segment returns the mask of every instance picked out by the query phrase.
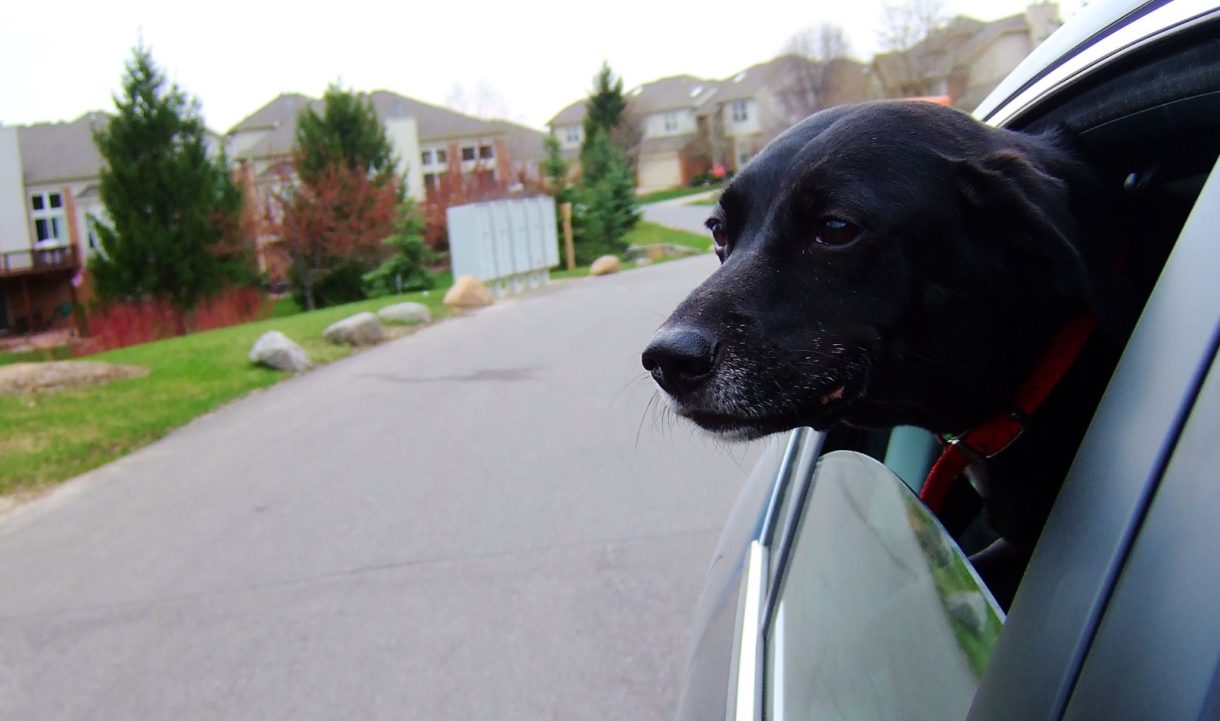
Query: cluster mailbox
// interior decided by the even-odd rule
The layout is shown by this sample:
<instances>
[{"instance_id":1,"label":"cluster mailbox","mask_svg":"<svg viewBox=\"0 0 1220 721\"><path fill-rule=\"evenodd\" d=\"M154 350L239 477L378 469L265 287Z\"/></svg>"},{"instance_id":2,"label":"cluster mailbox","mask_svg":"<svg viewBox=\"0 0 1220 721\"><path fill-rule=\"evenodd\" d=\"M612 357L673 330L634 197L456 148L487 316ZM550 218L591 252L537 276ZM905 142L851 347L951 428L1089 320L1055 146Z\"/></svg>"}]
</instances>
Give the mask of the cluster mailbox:
<instances>
[{"instance_id":1,"label":"cluster mailbox","mask_svg":"<svg viewBox=\"0 0 1220 721\"><path fill-rule=\"evenodd\" d=\"M491 201L451 207L447 211L447 216L451 261L454 278L470 274L486 283L495 296L522 292L546 284L549 280L549 268L559 265L558 237L554 199L547 195L529 198Z\"/></svg>"}]
</instances>

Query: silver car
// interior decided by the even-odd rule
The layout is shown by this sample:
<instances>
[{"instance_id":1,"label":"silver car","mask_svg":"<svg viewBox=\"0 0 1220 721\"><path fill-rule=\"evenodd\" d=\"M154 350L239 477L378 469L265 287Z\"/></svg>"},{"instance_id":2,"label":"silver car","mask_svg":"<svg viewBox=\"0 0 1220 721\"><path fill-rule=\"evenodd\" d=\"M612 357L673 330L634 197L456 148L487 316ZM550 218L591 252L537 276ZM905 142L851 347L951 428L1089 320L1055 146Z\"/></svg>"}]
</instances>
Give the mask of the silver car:
<instances>
[{"instance_id":1,"label":"silver car","mask_svg":"<svg viewBox=\"0 0 1220 721\"><path fill-rule=\"evenodd\" d=\"M1124 183L1149 243L1162 243L1168 256L1153 291L1085 437L1008 614L999 608L952 539L914 495L933 455L931 439L916 429L830 438L803 428L772 446L747 482L717 546L700 604L679 710L679 719L868 720L1220 719L1220 361L1220 170L1220 9L1215 1L1128 2L1093 2L1036 50L975 112L977 118L1000 127L1033 130L1064 124L1073 129L1115 182Z\"/></svg>"}]
</instances>

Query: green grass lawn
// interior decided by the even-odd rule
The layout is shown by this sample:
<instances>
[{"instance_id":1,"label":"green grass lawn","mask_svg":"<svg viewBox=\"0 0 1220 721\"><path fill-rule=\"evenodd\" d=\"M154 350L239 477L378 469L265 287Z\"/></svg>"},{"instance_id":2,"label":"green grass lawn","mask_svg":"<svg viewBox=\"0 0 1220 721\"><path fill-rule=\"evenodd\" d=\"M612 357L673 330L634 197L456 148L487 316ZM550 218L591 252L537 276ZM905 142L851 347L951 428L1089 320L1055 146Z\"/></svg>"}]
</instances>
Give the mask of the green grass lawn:
<instances>
[{"instance_id":1,"label":"green grass lawn","mask_svg":"<svg viewBox=\"0 0 1220 721\"><path fill-rule=\"evenodd\" d=\"M717 189L714 187L680 187L651 192L638 196L637 201L641 204L647 204L703 193Z\"/></svg>"},{"instance_id":2,"label":"green grass lawn","mask_svg":"<svg viewBox=\"0 0 1220 721\"><path fill-rule=\"evenodd\" d=\"M650 245L664 243L668 243L686 246L704 252L710 249L712 242L710 234L699 234L670 228L641 220L627 236L628 245Z\"/></svg>"},{"instance_id":3,"label":"green grass lawn","mask_svg":"<svg viewBox=\"0 0 1220 721\"><path fill-rule=\"evenodd\" d=\"M255 340L267 330L280 330L302 346L316 365L346 357L351 351L347 346L331 344L321 337L325 326L357 312L372 310L409 299L427 304L437 320L448 314L441 301L451 279L426 295L416 293L359 302L305 313L289 298L279 299L267 320L105 352L86 359L148 367L149 375L91 387L21 395L0 395L0 494L52 484L73 477L124 455L165 435L168 431L245 394L289 376L251 363L246 357ZM641 221L627 238L629 244L675 243L706 251L710 242L707 237ZM20 354L0 354L0 364L66 358L64 349ZM558 271L551 274L556 279L586 276L589 268L581 267L572 272Z\"/></svg>"},{"instance_id":4,"label":"green grass lawn","mask_svg":"<svg viewBox=\"0 0 1220 721\"><path fill-rule=\"evenodd\" d=\"M321 337L325 326L354 313L409 300L426 303L438 319L448 313L441 303L444 288L425 294L415 293L354 303L115 350L91 356L86 359L137 365L151 369L149 375L98 386L27 395L0 395L0 494L40 486L67 479L110 461L165 435L168 431L251 391L274 383L288 375L251 364L246 357L255 340L267 330L280 330L302 346L316 364L337 360L352 352L347 346L331 344Z\"/></svg>"}]
</instances>

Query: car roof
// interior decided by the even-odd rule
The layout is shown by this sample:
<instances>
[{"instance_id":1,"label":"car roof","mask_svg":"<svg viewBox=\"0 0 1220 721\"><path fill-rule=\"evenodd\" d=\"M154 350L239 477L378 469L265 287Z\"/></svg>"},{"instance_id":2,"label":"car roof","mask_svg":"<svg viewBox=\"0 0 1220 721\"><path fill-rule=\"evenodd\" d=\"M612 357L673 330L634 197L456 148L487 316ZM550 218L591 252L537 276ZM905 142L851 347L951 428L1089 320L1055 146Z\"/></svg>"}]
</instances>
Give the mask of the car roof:
<instances>
[{"instance_id":1,"label":"car roof","mask_svg":"<svg viewBox=\"0 0 1220 721\"><path fill-rule=\"evenodd\" d=\"M1030 54L974 111L975 117L995 125L1005 125L1035 105L1049 93L1053 93L1166 33L1177 31L1220 14L1217 0L1109 0L1088 5Z\"/></svg>"}]
</instances>

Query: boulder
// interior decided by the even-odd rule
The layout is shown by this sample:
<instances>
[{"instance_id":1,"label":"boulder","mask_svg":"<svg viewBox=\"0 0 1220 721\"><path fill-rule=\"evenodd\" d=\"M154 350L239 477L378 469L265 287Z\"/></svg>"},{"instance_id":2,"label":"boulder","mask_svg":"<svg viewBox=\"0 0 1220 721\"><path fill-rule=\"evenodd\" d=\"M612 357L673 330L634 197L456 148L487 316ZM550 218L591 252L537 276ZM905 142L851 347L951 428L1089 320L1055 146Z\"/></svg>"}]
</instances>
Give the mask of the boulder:
<instances>
[{"instance_id":1,"label":"boulder","mask_svg":"<svg viewBox=\"0 0 1220 721\"><path fill-rule=\"evenodd\" d=\"M453 286L444 296L443 303L447 306L465 308L470 308L486 306L492 304L493 300L492 294L485 284L473 276L463 275L456 280Z\"/></svg>"},{"instance_id":2,"label":"boulder","mask_svg":"<svg viewBox=\"0 0 1220 721\"><path fill-rule=\"evenodd\" d=\"M432 318L428 307L419 303L405 302L388 306L379 310L377 314L381 321L389 323L412 324L425 324L431 322Z\"/></svg>"},{"instance_id":3,"label":"boulder","mask_svg":"<svg viewBox=\"0 0 1220 721\"><path fill-rule=\"evenodd\" d=\"M377 316L370 312L363 312L337 322L327 327L324 331L324 336L329 340L336 343L345 343L356 346L375 344L383 339L383 330Z\"/></svg>"},{"instance_id":4,"label":"boulder","mask_svg":"<svg viewBox=\"0 0 1220 721\"><path fill-rule=\"evenodd\" d=\"M283 370L297 372L308 369L311 365L308 355L302 348L282 333L278 331L269 331L257 339L248 356L251 362L264 365L277 370Z\"/></svg>"},{"instance_id":5,"label":"boulder","mask_svg":"<svg viewBox=\"0 0 1220 721\"><path fill-rule=\"evenodd\" d=\"M605 255L596 259L590 266L590 275L595 276L606 275L620 271L621 265L619 259L613 255Z\"/></svg>"}]
</instances>

